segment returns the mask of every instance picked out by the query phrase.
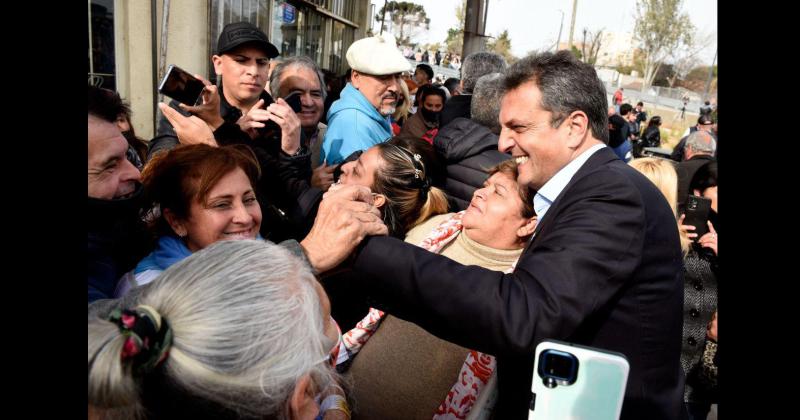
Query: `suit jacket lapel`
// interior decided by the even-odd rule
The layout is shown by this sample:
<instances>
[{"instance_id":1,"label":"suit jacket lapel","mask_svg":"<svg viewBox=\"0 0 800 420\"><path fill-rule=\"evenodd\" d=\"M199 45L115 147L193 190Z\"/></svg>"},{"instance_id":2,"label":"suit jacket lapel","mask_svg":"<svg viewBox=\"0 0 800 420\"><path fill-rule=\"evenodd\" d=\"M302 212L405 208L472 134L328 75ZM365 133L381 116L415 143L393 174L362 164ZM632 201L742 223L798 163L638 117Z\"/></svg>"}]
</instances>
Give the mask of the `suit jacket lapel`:
<instances>
[{"instance_id":1,"label":"suit jacket lapel","mask_svg":"<svg viewBox=\"0 0 800 420\"><path fill-rule=\"evenodd\" d=\"M528 251L541 235L540 234L544 226L548 226L547 222L555 218L560 209L562 202L561 197L565 195L576 182L596 168L612 161L618 158L610 147L604 147L593 154L575 174L558 196L556 197L551 206L547 211L544 218L537 225L531 239L523 252L524 255Z\"/></svg>"}]
</instances>

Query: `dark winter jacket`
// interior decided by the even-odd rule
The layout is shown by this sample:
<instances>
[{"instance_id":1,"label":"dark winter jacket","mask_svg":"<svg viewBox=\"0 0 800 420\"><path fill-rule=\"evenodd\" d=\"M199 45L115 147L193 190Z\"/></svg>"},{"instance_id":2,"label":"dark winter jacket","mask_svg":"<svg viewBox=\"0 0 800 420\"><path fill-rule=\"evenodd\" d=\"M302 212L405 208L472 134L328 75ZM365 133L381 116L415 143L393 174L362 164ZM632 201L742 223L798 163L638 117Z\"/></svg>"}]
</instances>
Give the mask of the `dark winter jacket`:
<instances>
[{"instance_id":1,"label":"dark winter jacket","mask_svg":"<svg viewBox=\"0 0 800 420\"><path fill-rule=\"evenodd\" d=\"M88 228L88 244L87 248L88 270L88 302L112 297L118 280L128 271L132 270L140 259L149 253L154 245L154 242L138 218L143 188L139 184L136 191L132 197L118 200L106 200L88 197L86 220Z\"/></svg>"},{"instance_id":2,"label":"dark winter jacket","mask_svg":"<svg viewBox=\"0 0 800 420\"><path fill-rule=\"evenodd\" d=\"M448 126L441 129L434 141L434 147L437 153L446 165L446 181L440 187L447 193L451 211L456 212L467 208L475 190L481 187L488 177L486 171L501 162L510 159L510 154L498 152L498 136L485 127L471 120L464 118L456 118Z\"/></svg>"},{"instance_id":3,"label":"dark winter jacket","mask_svg":"<svg viewBox=\"0 0 800 420\"><path fill-rule=\"evenodd\" d=\"M462 94L460 95L452 96L445 104L441 111L439 125L440 130L455 119L460 117L470 119L471 117L471 104L472 94Z\"/></svg>"},{"instance_id":4,"label":"dark winter jacket","mask_svg":"<svg viewBox=\"0 0 800 420\"><path fill-rule=\"evenodd\" d=\"M227 102L220 86L220 114L225 123L213 132L215 139L220 146L235 144L244 144L249 146L256 156L261 169L261 175L257 187L257 193L263 216L260 233L264 238L277 242L290 238L301 239L311 226L305 226L308 218L313 219L316 213L316 207L305 203L316 203L323 192L310 186L311 171L310 151L304 148L297 156L289 156L280 149L280 132L267 136L260 136L253 140L236 124L243 112ZM162 114L158 127L157 135L151 142L148 154L148 161L157 151L173 149L179 142L172 126ZM272 97L265 91L260 95L266 104L273 102ZM179 108L177 101L171 101L170 106L188 117L188 113ZM305 144L304 135L301 130L301 143Z\"/></svg>"}]
</instances>

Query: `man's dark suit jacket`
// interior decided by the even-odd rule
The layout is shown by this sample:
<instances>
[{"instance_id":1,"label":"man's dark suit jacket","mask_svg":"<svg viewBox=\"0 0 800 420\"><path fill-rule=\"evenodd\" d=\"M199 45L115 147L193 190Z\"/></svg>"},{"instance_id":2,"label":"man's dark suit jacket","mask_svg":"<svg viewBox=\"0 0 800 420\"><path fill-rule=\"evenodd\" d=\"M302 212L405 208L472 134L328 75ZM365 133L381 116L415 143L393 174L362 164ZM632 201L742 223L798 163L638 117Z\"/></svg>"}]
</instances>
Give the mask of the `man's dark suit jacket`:
<instances>
[{"instance_id":1,"label":"man's dark suit jacket","mask_svg":"<svg viewBox=\"0 0 800 420\"><path fill-rule=\"evenodd\" d=\"M555 339L620 352L627 357L630 369L621 419L682 419L683 374L679 362L681 346L683 293L682 263L676 219L663 195L648 179L618 159L610 148L604 147L589 158L559 195L537 227L534 237L523 253L513 273L505 274L473 266L463 266L445 257L389 237L373 237L366 240L354 262L354 269L363 274L363 286L377 301L377 307L417 324L447 341L498 356L499 399L495 419L527 419L535 346L544 339Z\"/></svg>"}]
</instances>

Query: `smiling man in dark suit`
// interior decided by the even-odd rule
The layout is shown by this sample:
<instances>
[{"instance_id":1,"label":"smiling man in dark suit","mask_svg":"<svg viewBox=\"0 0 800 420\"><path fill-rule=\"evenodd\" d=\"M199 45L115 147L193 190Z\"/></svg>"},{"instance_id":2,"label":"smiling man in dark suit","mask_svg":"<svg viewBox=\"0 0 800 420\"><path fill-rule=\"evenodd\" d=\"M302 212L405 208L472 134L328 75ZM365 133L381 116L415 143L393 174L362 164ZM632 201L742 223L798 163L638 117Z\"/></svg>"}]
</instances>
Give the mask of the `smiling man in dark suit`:
<instances>
[{"instance_id":1,"label":"smiling man in dark suit","mask_svg":"<svg viewBox=\"0 0 800 420\"><path fill-rule=\"evenodd\" d=\"M495 418L526 419L531 398L532 375L535 346L544 339L556 339L623 353L631 365L621 419L681 419L684 376L679 363L681 339L683 294L680 245L674 215L663 195L650 181L617 158L608 145L607 101L604 87L593 68L564 51L553 54L547 53L524 58L508 69L500 115L502 127L498 149L512 154L519 167L518 182L537 190L533 205L540 219L533 238L509 275L459 263L390 237L366 238L352 265L363 277L363 287L379 302L377 306L400 318L414 322L435 335L465 347L496 355L498 364L499 397ZM356 245L336 243L334 247ZM314 266L322 271L332 267Z\"/></svg>"}]
</instances>

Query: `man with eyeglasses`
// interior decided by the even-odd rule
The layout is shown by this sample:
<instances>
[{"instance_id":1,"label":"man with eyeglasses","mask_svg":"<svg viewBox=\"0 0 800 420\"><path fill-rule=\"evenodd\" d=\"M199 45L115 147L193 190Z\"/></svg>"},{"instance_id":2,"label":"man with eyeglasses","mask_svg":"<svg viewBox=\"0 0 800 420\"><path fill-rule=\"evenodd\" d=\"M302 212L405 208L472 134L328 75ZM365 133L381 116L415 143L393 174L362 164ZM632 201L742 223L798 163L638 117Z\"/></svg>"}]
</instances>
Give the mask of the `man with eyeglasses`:
<instances>
[{"instance_id":1,"label":"man with eyeglasses","mask_svg":"<svg viewBox=\"0 0 800 420\"><path fill-rule=\"evenodd\" d=\"M398 49L392 35L378 36L361 39L352 44L345 55L352 70L351 80L342 91L340 99L333 103L328 113L328 129L325 134L320 155L320 163L324 161L329 165L338 164L355 151L367 149L374 145L388 140L392 134L389 118L395 111L399 97L401 72L410 70L411 66Z\"/></svg>"}]
</instances>

